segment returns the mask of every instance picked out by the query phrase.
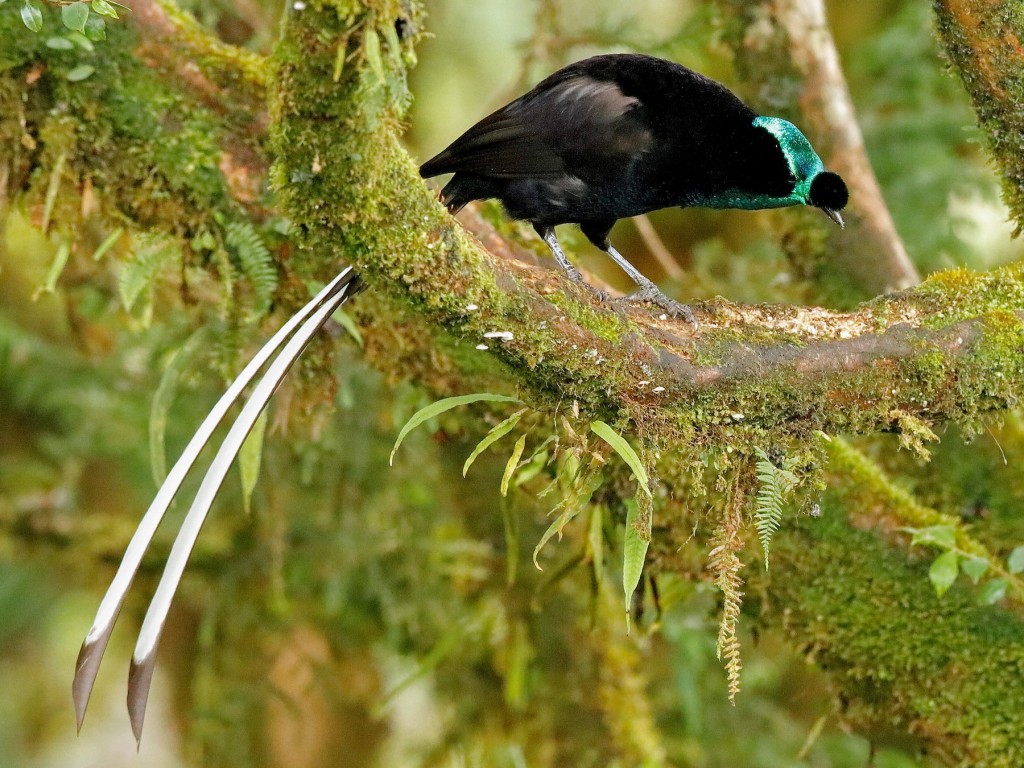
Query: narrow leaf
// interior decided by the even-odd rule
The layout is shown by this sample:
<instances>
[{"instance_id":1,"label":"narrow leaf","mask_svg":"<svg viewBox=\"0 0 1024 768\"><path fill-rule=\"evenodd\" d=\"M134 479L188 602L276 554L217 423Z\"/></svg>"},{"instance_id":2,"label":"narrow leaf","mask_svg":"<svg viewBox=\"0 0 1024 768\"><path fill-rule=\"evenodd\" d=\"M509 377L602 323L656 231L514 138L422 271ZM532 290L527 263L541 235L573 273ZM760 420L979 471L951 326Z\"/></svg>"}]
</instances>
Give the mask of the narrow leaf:
<instances>
[{"instance_id":1,"label":"narrow leaf","mask_svg":"<svg viewBox=\"0 0 1024 768\"><path fill-rule=\"evenodd\" d=\"M463 477L467 475L469 469L482 452L511 431L518 423L526 409L524 408L515 413L491 429L483 439L479 442L465 462L463 470Z\"/></svg>"},{"instance_id":2,"label":"narrow leaf","mask_svg":"<svg viewBox=\"0 0 1024 768\"><path fill-rule=\"evenodd\" d=\"M604 507L600 504L596 504L592 507L588 535L588 542L595 579L600 583L604 572L604 531L603 527L604 517Z\"/></svg>"},{"instance_id":3,"label":"narrow leaf","mask_svg":"<svg viewBox=\"0 0 1024 768\"><path fill-rule=\"evenodd\" d=\"M360 348L364 347L364 340L358 327L350 315L346 313L343 309L339 309L331 319L343 327L350 336L357 344Z\"/></svg>"},{"instance_id":4,"label":"narrow leaf","mask_svg":"<svg viewBox=\"0 0 1024 768\"><path fill-rule=\"evenodd\" d=\"M264 410L255 423L252 430L246 438L239 452L238 461L241 481L244 511L248 516L251 511L251 497L259 477L262 455L264 438L268 417L268 411Z\"/></svg>"},{"instance_id":5,"label":"narrow leaf","mask_svg":"<svg viewBox=\"0 0 1024 768\"><path fill-rule=\"evenodd\" d=\"M631 609L632 596L640 580L646 555L650 541L652 514L651 499L638 495L632 503L628 504L624 543L623 578L623 587L625 599L625 608L628 616Z\"/></svg>"},{"instance_id":6,"label":"narrow leaf","mask_svg":"<svg viewBox=\"0 0 1024 768\"><path fill-rule=\"evenodd\" d=\"M959 570L959 559L956 552L950 551L942 554L933 562L929 570L929 578L935 588L936 594L940 597L944 595L955 581Z\"/></svg>"},{"instance_id":7,"label":"narrow leaf","mask_svg":"<svg viewBox=\"0 0 1024 768\"><path fill-rule=\"evenodd\" d=\"M41 11L37 6L28 0L24 4L21 9L21 18L25 26L30 30L37 33L41 31L43 24L43 19Z\"/></svg>"},{"instance_id":8,"label":"narrow leaf","mask_svg":"<svg viewBox=\"0 0 1024 768\"><path fill-rule=\"evenodd\" d=\"M379 83L384 83L385 77L381 53L381 47L379 35L372 29L365 32L363 47L364 53L371 70L376 76Z\"/></svg>"},{"instance_id":9,"label":"narrow leaf","mask_svg":"<svg viewBox=\"0 0 1024 768\"><path fill-rule=\"evenodd\" d=\"M447 398L433 403L423 408L411 417L401 430L389 458L389 464L393 464L394 457L401 444L410 432L420 425L445 412L459 406L481 401L494 402L521 402L518 398L502 395L487 393L474 394Z\"/></svg>"},{"instance_id":10,"label":"narrow leaf","mask_svg":"<svg viewBox=\"0 0 1024 768\"><path fill-rule=\"evenodd\" d=\"M64 37L51 37L46 40L45 45L49 48L55 50L72 50L74 47L74 43L70 40Z\"/></svg>"},{"instance_id":11,"label":"narrow leaf","mask_svg":"<svg viewBox=\"0 0 1024 768\"><path fill-rule=\"evenodd\" d=\"M548 527L537 544L534 549L532 558L535 566L538 570L543 570L538 561L539 553L551 538L557 534L560 535L566 524L570 523L578 514L581 508L576 505L569 503L566 508ZM551 511L553 512L561 506L567 503L563 501Z\"/></svg>"},{"instance_id":12,"label":"narrow leaf","mask_svg":"<svg viewBox=\"0 0 1024 768\"><path fill-rule=\"evenodd\" d=\"M1008 568L1011 574L1016 574L1021 573L1024 569L1024 545L1015 548L1008 557Z\"/></svg>"},{"instance_id":13,"label":"narrow leaf","mask_svg":"<svg viewBox=\"0 0 1024 768\"><path fill-rule=\"evenodd\" d=\"M520 436L514 447L511 455L505 468L501 483L501 496L507 496L509 482L520 460L525 449L526 441L526 434Z\"/></svg>"},{"instance_id":14,"label":"narrow leaf","mask_svg":"<svg viewBox=\"0 0 1024 768\"><path fill-rule=\"evenodd\" d=\"M648 497L652 497L647 474L639 457L627 441L605 422L598 420L590 423L591 431L610 445L617 454L623 459L633 472L641 489Z\"/></svg>"},{"instance_id":15,"label":"narrow leaf","mask_svg":"<svg viewBox=\"0 0 1024 768\"><path fill-rule=\"evenodd\" d=\"M94 252L92 257L94 261L99 261L116 243L124 233L124 228L118 228L113 232L107 236Z\"/></svg>"},{"instance_id":16,"label":"narrow leaf","mask_svg":"<svg viewBox=\"0 0 1024 768\"><path fill-rule=\"evenodd\" d=\"M62 7L61 12L62 21L65 27L72 30L80 32L84 32L86 23L89 15L89 6L83 2L76 2L70 5L66 5Z\"/></svg>"},{"instance_id":17,"label":"narrow leaf","mask_svg":"<svg viewBox=\"0 0 1024 768\"><path fill-rule=\"evenodd\" d=\"M188 338L170 358L157 386L150 409L149 426L149 441L151 470L156 486L161 486L166 478L166 463L165 434L171 407L176 397L179 382L183 373L193 365L196 353L208 340L209 334L205 328L201 328Z\"/></svg>"},{"instance_id":18,"label":"narrow leaf","mask_svg":"<svg viewBox=\"0 0 1024 768\"><path fill-rule=\"evenodd\" d=\"M60 277L68 261L70 253L70 243L65 241L60 244L48 271L46 279L43 287L35 294L33 298L37 298L42 293L54 293Z\"/></svg>"}]
</instances>

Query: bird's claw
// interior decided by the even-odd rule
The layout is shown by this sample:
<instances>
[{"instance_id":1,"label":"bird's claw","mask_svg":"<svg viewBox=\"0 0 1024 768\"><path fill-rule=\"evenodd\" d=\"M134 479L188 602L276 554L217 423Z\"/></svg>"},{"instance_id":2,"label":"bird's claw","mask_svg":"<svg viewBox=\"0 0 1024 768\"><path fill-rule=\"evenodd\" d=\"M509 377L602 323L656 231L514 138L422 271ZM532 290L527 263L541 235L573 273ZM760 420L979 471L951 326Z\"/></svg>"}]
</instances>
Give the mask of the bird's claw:
<instances>
[{"instance_id":1,"label":"bird's claw","mask_svg":"<svg viewBox=\"0 0 1024 768\"><path fill-rule=\"evenodd\" d=\"M688 305L682 304L668 297L652 283L643 286L637 291L624 297L621 301L628 303L646 303L653 304L661 308L671 317L683 319L690 323L694 332L698 330L699 324L692 310Z\"/></svg>"}]
</instances>

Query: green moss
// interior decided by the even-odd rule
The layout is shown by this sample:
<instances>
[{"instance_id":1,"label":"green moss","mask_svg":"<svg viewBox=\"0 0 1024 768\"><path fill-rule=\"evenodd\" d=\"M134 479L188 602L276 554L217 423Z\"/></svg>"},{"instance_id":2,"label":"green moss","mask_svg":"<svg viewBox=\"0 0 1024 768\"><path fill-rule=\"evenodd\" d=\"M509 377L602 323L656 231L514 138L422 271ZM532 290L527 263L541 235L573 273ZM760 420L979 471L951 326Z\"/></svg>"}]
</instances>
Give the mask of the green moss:
<instances>
[{"instance_id":1,"label":"green moss","mask_svg":"<svg viewBox=\"0 0 1024 768\"><path fill-rule=\"evenodd\" d=\"M927 576L927 562L908 566L904 552L887 547L872 534L850 528L836 512L845 507L839 495L829 492L822 501L825 518L784 528L775 538L772 556L772 609L767 618L810 651L818 663L827 669L849 706L844 715L859 727L888 729L894 727L924 736L936 751L949 755L951 765L1009 768L1024 764L1024 643L1024 621L998 608L976 606L968 589L955 587L941 599L936 597Z\"/></svg>"}]
</instances>

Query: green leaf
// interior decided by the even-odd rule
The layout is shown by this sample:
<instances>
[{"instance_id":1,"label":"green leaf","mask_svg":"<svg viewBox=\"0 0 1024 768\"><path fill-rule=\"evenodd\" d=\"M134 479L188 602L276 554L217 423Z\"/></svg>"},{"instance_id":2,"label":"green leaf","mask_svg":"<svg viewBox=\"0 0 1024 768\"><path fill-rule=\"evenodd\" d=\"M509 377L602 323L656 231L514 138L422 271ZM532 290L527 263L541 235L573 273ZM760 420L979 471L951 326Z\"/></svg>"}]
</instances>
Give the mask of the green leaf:
<instances>
[{"instance_id":1,"label":"green leaf","mask_svg":"<svg viewBox=\"0 0 1024 768\"><path fill-rule=\"evenodd\" d=\"M34 299L43 293L54 293L60 277L68 261L70 253L70 243L65 241L60 244L48 271L44 286L34 295Z\"/></svg>"},{"instance_id":2,"label":"green leaf","mask_svg":"<svg viewBox=\"0 0 1024 768\"><path fill-rule=\"evenodd\" d=\"M80 64L67 73L66 79L71 82L77 82L85 80L95 72L95 67L88 64Z\"/></svg>"},{"instance_id":3,"label":"green leaf","mask_svg":"<svg viewBox=\"0 0 1024 768\"><path fill-rule=\"evenodd\" d=\"M360 348L364 348L364 340L358 327L355 323L351 316L346 313L343 309L339 308L332 316L332 319L344 328L349 335L357 344Z\"/></svg>"},{"instance_id":4,"label":"green leaf","mask_svg":"<svg viewBox=\"0 0 1024 768\"><path fill-rule=\"evenodd\" d=\"M513 449L513 451L506 465L501 482L501 496L507 496L509 482L520 460L525 449L526 441L526 436L524 433L517 441Z\"/></svg>"},{"instance_id":5,"label":"green leaf","mask_svg":"<svg viewBox=\"0 0 1024 768\"><path fill-rule=\"evenodd\" d=\"M650 535L652 520L651 498L638 495L631 503L627 504L627 514L624 543L623 576L623 586L627 618L631 608L632 596L640 580L646 555L650 541Z\"/></svg>"},{"instance_id":6,"label":"green leaf","mask_svg":"<svg viewBox=\"0 0 1024 768\"><path fill-rule=\"evenodd\" d=\"M385 76L381 54L381 47L379 35L372 29L366 32L364 37L363 48L366 60L369 65L371 70L376 76L379 83L383 84L385 80Z\"/></svg>"},{"instance_id":7,"label":"green leaf","mask_svg":"<svg viewBox=\"0 0 1024 768\"><path fill-rule=\"evenodd\" d=\"M72 50L74 47L74 43L70 40L64 37L54 37L47 38L45 45L49 48L55 50Z\"/></svg>"},{"instance_id":8,"label":"green leaf","mask_svg":"<svg viewBox=\"0 0 1024 768\"><path fill-rule=\"evenodd\" d=\"M1021 573L1024 569L1024 545L1015 548L1009 556L1007 561L1009 573L1016 574Z\"/></svg>"},{"instance_id":9,"label":"green leaf","mask_svg":"<svg viewBox=\"0 0 1024 768\"><path fill-rule=\"evenodd\" d=\"M95 43L106 39L106 23L104 19L96 15L90 15L88 19L84 33L87 38Z\"/></svg>"},{"instance_id":10,"label":"green leaf","mask_svg":"<svg viewBox=\"0 0 1024 768\"><path fill-rule=\"evenodd\" d=\"M959 558L956 552L950 551L942 554L933 562L929 570L929 578L935 588L936 594L940 597L944 595L956 580L959 569Z\"/></svg>"},{"instance_id":11,"label":"green leaf","mask_svg":"<svg viewBox=\"0 0 1024 768\"><path fill-rule=\"evenodd\" d=\"M992 605L999 602L1004 598L1007 591L1008 584L1006 580L1001 578L994 578L984 584L980 590L977 599L978 603L984 605Z\"/></svg>"},{"instance_id":12,"label":"green leaf","mask_svg":"<svg viewBox=\"0 0 1024 768\"><path fill-rule=\"evenodd\" d=\"M90 5L93 12L99 15L117 19L118 15L116 9L106 0L92 0Z\"/></svg>"},{"instance_id":13,"label":"green leaf","mask_svg":"<svg viewBox=\"0 0 1024 768\"><path fill-rule=\"evenodd\" d=\"M913 531L912 545L925 544L948 550L954 549L956 545L956 530L954 526L950 524L925 527L927 528L919 529Z\"/></svg>"},{"instance_id":14,"label":"green leaf","mask_svg":"<svg viewBox=\"0 0 1024 768\"><path fill-rule=\"evenodd\" d=\"M72 42L84 51L91 53L95 51L95 48L91 40L85 35L78 32L72 31L67 33L67 39Z\"/></svg>"},{"instance_id":15,"label":"green leaf","mask_svg":"<svg viewBox=\"0 0 1024 768\"><path fill-rule=\"evenodd\" d=\"M535 567L539 570L543 570L538 562L539 553L549 540L557 533L560 539L563 528L570 522L588 505L594 493L602 484L603 478L601 472L595 472L588 477L581 478L563 500L550 511L553 512L564 505L565 509L553 523L547 529L536 546L533 553L533 560Z\"/></svg>"},{"instance_id":16,"label":"green leaf","mask_svg":"<svg viewBox=\"0 0 1024 768\"><path fill-rule=\"evenodd\" d=\"M251 497L259 477L265 432L268 419L268 411L264 410L258 418L239 451L238 459L241 481L244 510L246 514L250 514L251 508Z\"/></svg>"},{"instance_id":17,"label":"green leaf","mask_svg":"<svg viewBox=\"0 0 1024 768\"><path fill-rule=\"evenodd\" d=\"M627 441L605 422L597 420L590 423L591 431L611 446L616 453L623 459L633 472L641 489L648 497L652 497L647 474L639 457Z\"/></svg>"},{"instance_id":18,"label":"green leaf","mask_svg":"<svg viewBox=\"0 0 1024 768\"><path fill-rule=\"evenodd\" d=\"M93 261L99 261L116 243L124 233L124 228L118 228L104 239L94 252L92 256Z\"/></svg>"},{"instance_id":19,"label":"green leaf","mask_svg":"<svg viewBox=\"0 0 1024 768\"><path fill-rule=\"evenodd\" d=\"M511 431L518 423L522 416L526 412L525 408L518 411L491 429L483 439L479 442L465 462L463 469L463 477L467 475L469 469L482 452Z\"/></svg>"},{"instance_id":20,"label":"green leaf","mask_svg":"<svg viewBox=\"0 0 1024 768\"><path fill-rule=\"evenodd\" d=\"M38 7L28 0L26 1L21 10L21 18L25 26L30 30L37 33L41 31L43 24L43 19L41 11Z\"/></svg>"},{"instance_id":21,"label":"green leaf","mask_svg":"<svg viewBox=\"0 0 1024 768\"><path fill-rule=\"evenodd\" d=\"M971 580L973 584L977 584L987 571L990 565L988 559L977 557L967 557L961 562L960 566L963 571Z\"/></svg>"},{"instance_id":22,"label":"green leaf","mask_svg":"<svg viewBox=\"0 0 1024 768\"><path fill-rule=\"evenodd\" d=\"M209 340L210 333L204 326L194 333L171 355L166 368L162 374L151 403L148 430L149 434L150 460L152 476L158 488L166 478L166 461L165 434L171 408L176 396L179 382L185 371L193 367L196 354Z\"/></svg>"},{"instance_id":23,"label":"green leaf","mask_svg":"<svg viewBox=\"0 0 1024 768\"><path fill-rule=\"evenodd\" d=\"M76 2L72 4L63 6L61 10L61 16L64 26L72 30L80 32L84 32L89 15L89 5L84 2Z\"/></svg>"},{"instance_id":24,"label":"green leaf","mask_svg":"<svg viewBox=\"0 0 1024 768\"><path fill-rule=\"evenodd\" d=\"M602 580L604 571L604 505L596 504L592 507L588 535L588 545L592 561L595 579L599 582Z\"/></svg>"},{"instance_id":25,"label":"green leaf","mask_svg":"<svg viewBox=\"0 0 1024 768\"><path fill-rule=\"evenodd\" d=\"M401 430L389 458L389 464L393 464L394 457L401 444L410 432L427 421L447 411L460 406L480 401L495 402L522 402L516 397L489 393L474 394L447 398L433 403L423 408L413 415Z\"/></svg>"}]
</instances>

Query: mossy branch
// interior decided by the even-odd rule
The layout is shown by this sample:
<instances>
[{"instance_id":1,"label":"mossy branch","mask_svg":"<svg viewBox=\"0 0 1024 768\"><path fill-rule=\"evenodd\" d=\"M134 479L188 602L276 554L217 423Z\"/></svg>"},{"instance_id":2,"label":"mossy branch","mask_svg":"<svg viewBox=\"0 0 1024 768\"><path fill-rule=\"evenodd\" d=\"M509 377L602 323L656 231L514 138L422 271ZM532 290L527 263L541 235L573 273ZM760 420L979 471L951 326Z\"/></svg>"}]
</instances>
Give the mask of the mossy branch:
<instances>
[{"instance_id":1,"label":"mossy branch","mask_svg":"<svg viewBox=\"0 0 1024 768\"><path fill-rule=\"evenodd\" d=\"M986 134L991 152L1002 174L1004 199L1017 223L1017 235L1024 229L1024 104L1024 7L1019 3L1009 3L996 0L933 0L940 38L971 99L980 124Z\"/></svg>"}]
</instances>

